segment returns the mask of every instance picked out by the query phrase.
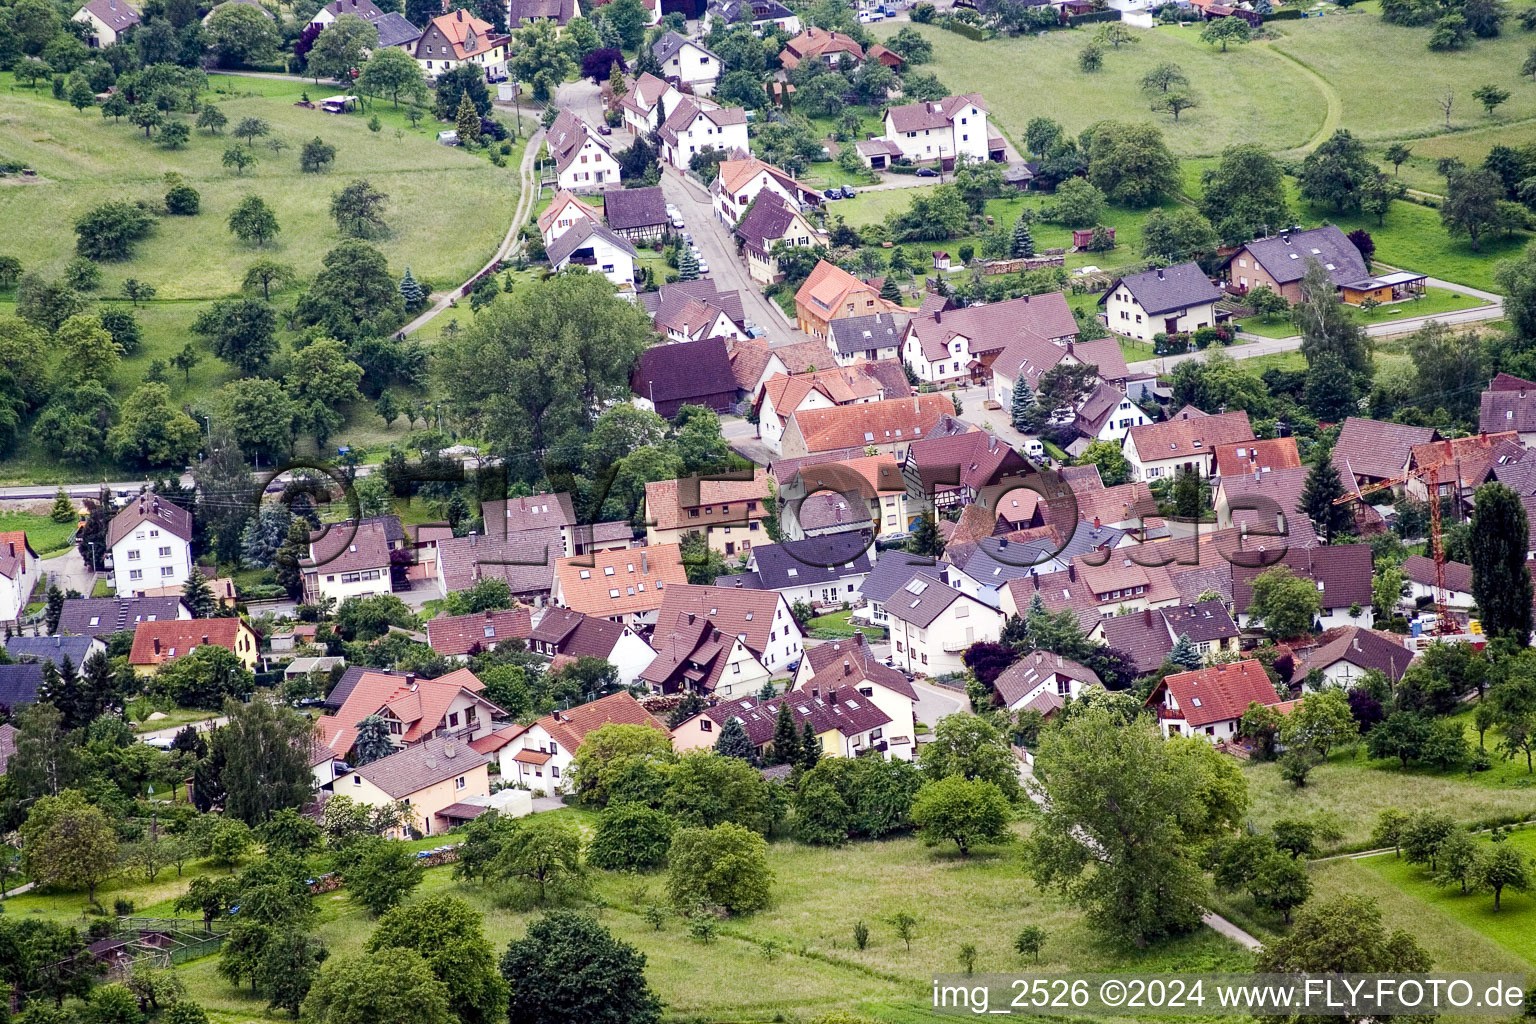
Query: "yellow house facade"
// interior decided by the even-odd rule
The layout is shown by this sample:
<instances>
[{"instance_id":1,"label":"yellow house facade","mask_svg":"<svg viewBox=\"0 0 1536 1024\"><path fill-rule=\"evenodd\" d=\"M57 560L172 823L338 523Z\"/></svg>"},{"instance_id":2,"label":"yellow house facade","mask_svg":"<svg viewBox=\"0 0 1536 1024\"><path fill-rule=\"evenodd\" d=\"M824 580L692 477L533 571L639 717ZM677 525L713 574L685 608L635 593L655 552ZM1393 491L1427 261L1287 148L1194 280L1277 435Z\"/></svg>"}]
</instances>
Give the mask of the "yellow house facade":
<instances>
[{"instance_id":1,"label":"yellow house facade","mask_svg":"<svg viewBox=\"0 0 1536 1024\"><path fill-rule=\"evenodd\" d=\"M473 797L489 797L489 757L476 752L466 743L437 738L403 750L340 776L334 783L333 792L372 807L385 807L403 801L410 809L408 829L396 829L387 834L392 838L409 838L408 830L430 836L447 830L449 824L439 816L444 809Z\"/></svg>"}]
</instances>

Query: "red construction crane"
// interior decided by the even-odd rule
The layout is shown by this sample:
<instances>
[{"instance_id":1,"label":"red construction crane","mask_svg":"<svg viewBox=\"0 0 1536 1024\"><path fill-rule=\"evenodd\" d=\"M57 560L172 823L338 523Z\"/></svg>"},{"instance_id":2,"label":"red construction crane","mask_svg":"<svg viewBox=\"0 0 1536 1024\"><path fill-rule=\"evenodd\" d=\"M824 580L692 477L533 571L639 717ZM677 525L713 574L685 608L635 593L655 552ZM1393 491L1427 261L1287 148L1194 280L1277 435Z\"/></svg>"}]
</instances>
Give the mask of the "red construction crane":
<instances>
[{"instance_id":1,"label":"red construction crane","mask_svg":"<svg viewBox=\"0 0 1536 1024\"><path fill-rule=\"evenodd\" d=\"M1355 493L1336 499L1334 504L1339 505L1359 499L1363 502L1367 495L1405 483L1412 478L1424 481L1429 497L1431 529L1430 533L1435 575L1434 600L1437 616L1434 632L1439 635L1457 632L1446 605L1445 560L1442 538L1441 502L1438 487L1440 469L1449 465L1453 470L1458 489L1460 484L1459 457L1424 464L1392 479L1358 487Z\"/></svg>"}]
</instances>

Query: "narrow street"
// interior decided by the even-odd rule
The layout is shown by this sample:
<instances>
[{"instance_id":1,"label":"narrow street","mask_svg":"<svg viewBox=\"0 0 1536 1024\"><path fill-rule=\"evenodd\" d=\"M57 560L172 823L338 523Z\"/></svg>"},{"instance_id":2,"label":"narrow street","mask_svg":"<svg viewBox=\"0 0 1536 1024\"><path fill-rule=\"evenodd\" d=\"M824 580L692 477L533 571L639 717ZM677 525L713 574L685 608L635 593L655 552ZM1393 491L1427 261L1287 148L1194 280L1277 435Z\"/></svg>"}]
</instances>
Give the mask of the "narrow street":
<instances>
[{"instance_id":1,"label":"narrow street","mask_svg":"<svg viewBox=\"0 0 1536 1024\"><path fill-rule=\"evenodd\" d=\"M677 207L696 245L703 254L710 268L709 278L715 282L719 290L737 290L741 295L746 317L767 331L769 343L775 347L814 340L789 323L782 312L761 291L757 283L751 280L744 261L738 256L730 229L715 218L705 191L697 184L687 181L677 171L667 168L663 170L662 187L667 200Z\"/></svg>"}]
</instances>

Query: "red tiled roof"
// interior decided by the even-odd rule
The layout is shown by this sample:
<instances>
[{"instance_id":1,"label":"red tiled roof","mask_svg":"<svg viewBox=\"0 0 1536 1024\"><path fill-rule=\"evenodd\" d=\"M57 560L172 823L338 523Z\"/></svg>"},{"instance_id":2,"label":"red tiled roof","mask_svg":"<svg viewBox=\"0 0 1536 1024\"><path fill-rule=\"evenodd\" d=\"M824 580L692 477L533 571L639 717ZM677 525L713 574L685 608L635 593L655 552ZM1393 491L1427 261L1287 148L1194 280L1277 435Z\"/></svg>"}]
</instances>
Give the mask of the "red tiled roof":
<instances>
[{"instance_id":1,"label":"red tiled roof","mask_svg":"<svg viewBox=\"0 0 1536 1024\"><path fill-rule=\"evenodd\" d=\"M860 448L867 445L904 444L924 437L953 406L948 396L936 393L851 406L799 411L791 419L797 425L807 451L813 453L835 449Z\"/></svg>"},{"instance_id":2,"label":"red tiled roof","mask_svg":"<svg viewBox=\"0 0 1536 1024\"><path fill-rule=\"evenodd\" d=\"M1223 444L1254 439L1254 435L1246 411L1238 411L1209 415L1191 407L1187 407L1169 420L1130 428L1127 441L1133 444L1142 463L1207 454Z\"/></svg>"},{"instance_id":3,"label":"red tiled roof","mask_svg":"<svg viewBox=\"0 0 1536 1024\"><path fill-rule=\"evenodd\" d=\"M549 734L567 750L572 751L579 749L587 734L603 725L617 723L622 724L649 725L670 736L669 730L664 722L652 715L626 690L603 698L543 717L536 724Z\"/></svg>"},{"instance_id":4,"label":"red tiled roof","mask_svg":"<svg viewBox=\"0 0 1536 1024\"><path fill-rule=\"evenodd\" d=\"M186 655L198 646L209 644L222 647L234 652L241 628L250 631L239 618L201 619L144 621L137 624L129 661L132 665L158 665Z\"/></svg>"},{"instance_id":5,"label":"red tiled roof","mask_svg":"<svg viewBox=\"0 0 1536 1024\"><path fill-rule=\"evenodd\" d=\"M660 607L667 587L684 584L687 580L678 544L659 544L637 549L626 548L591 552L558 560L556 566L560 602L567 607L592 615L607 617L647 612Z\"/></svg>"},{"instance_id":6,"label":"red tiled roof","mask_svg":"<svg viewBox=\"0 0 1536 1024\"><path fill-rule=\"evenodd\" d=\"M1241 717L1252 702L1267 706L1279 703L1279 698L1260 662L1249 660L1213 665L1199 670L1173 674L1165 678L1147 701L1150 706L1166 689L1178 704L1178 712L1191 727L1200 727Z\"/></svg>"},{"instance_id":7,"label":"red tiled roof","mask_svg":"<svg viewBox=\"0 0 1536 1024\"><path fill-rule=\"evenodd\" d=\"M1295 439L1288 436L1280 438L1245 441L1219 445L1216 449L1217 475L1224 476L1297 468L1301 463Z\"/></svg>"},{"instance_id":8,"label":"red tiled roof","mask_svg":"<svg viewBox=\"0 0 1536 1024\"><path fill-rule=\"evenodd\" d=\"M750 519L762 519L767 515L766 502L769 493L766 469L756 468L751 479L732 479L688 478L653 481L646 484L646 514L657 530L667 530L691 526L699 528L710 525L745 525ZM699 517L687 517L687 509L700 509ZM755 508L748 509L748 502L755 503Z\"/></svg>"},{"instance_id":9,"label":"red tiled roof","mask_svg":"<svg viewBox=\"0 0 1536 1024\"><path fill-rule=\"evenodd\" d=\"M426 627L429 646L438 653L447 656L466 655L476 650L490 648L504 640L514 638L526 639L532 630L530 609L519 607L511 610L493 611L455 616L440 616L429 621Z\"/></svg>"}]
</instances>

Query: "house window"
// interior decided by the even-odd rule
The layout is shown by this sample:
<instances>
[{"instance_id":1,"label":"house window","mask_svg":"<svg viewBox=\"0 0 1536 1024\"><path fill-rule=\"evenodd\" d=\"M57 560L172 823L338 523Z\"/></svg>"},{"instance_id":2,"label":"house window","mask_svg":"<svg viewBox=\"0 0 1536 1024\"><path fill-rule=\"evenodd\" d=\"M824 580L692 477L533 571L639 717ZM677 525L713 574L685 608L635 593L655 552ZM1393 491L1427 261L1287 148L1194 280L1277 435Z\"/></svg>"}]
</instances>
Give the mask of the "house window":
<instances>
[{"instance_id":1,"label":"house window","mask_svg":"<svg viewBox=\"0 0 1536 1024\"><path fill-rule=\"evenodd\" d=\"M138 560L140 557L140 553L137 549L127 551L128 560Z\"/></svg>"},{"instance_id":2,"label":"house window","mask_svg":"<svg viewBox=\"0 0 1536 1024\"><path fill-rule=\"evenodd\" d=\"M466 787L466 776L460 776L455 779L455 790L461 790Z\"/></svg>"},{"instance_id":3,"label":"house window","mask_svg":"<svg viewBox=\"0 0 1536 1024\"><path fill-rule=\"evenodd\" d=\"M353 782L354 786L360 786L362 780L360 776L353 774Z\"/></svg>"},{"instance_id":4,"label":"house window","mask_svg":"<svg viewBox=\"0 0 1536 1024\"><path fill-rule=\"evenodd\" d=\"M712 731L712 721L707 718L700 718L700 731L704 732L708 732Z\"/></svg>"},{"instance_id":5,"label":"house window","mask_svg":"<svg viewBox=\"0 0 1536 1024\"><path fill-rule=\"evenodd\" d=\"M129 576L130 580L138 580L142 579L142 570L135 569L130 571Z\"/></svg>"},{"instance_id":6,"label":"house window","mask_svg":"<svg viewBox=\"0 0 1536 1024\"><path fill-rule=\"evenodd\" d=\"M449 727L457 727L459 723L459 713L451 713L448 717Z\"/></svg>"},{"instance_id":7,"label":"house window","mask_svg":"<svg viewBox=\"0 0 1536 1024\"><path fill-rule=\"evenodd\" d=\"M170 577L174 575L174 567L168 566L163 566L160 573L162 577Z\"/></svg>"},{"instance_id":8,"label":"house window","mask_svg":"<svg viewBox=\"0 0 1536 1024\"><path fill-rule=\"evenodd\" d=\"M171 548L168 546L162 546L158 548L158 555L163 558L171 556Z\"/></svg>"},{"instance_id":9,"label":"house window","mask_svg":"<svg viewBox=\"0 0 1536 1024\"><path fill-rule=\"evenodd\" d=\"M558 779L560 776L560 770L558 766L552 766L551 771L552 777Z\"/></svg>"}]
</instances>

